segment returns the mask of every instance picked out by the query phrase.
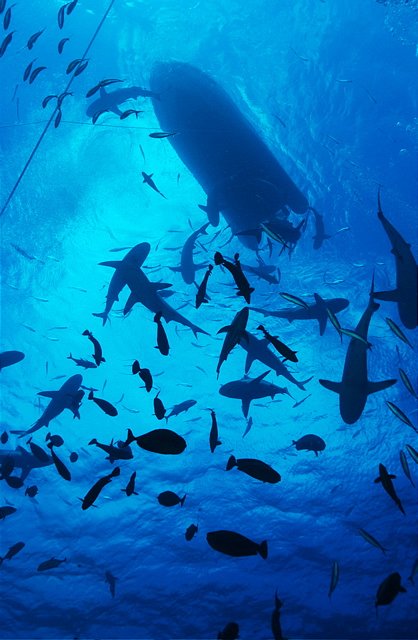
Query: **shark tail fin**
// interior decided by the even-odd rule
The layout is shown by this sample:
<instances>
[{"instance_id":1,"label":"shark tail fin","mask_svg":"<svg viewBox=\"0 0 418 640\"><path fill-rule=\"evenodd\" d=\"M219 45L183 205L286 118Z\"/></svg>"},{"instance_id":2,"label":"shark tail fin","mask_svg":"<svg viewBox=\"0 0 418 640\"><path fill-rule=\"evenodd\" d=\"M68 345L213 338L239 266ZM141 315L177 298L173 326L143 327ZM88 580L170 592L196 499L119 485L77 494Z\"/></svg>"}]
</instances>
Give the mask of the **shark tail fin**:
<instances>
[{"instance_id":1,"label":"shark tail fin","mask_svg":"<svg viewBox=\"0 0 418 640\"><path fill-rule=\"evenodd\" d=\"M237 466L237 462L235 456L231 455L227 463L226 468L227 471L231 470L234 466Z\"/></svg>"},{"instance_id":2,"label":"shark tail fin","mask_svg":"<svg viewBox=\"0 0 418 640\"><path fill-rule=\"evenodd\" d=\"M107 313L103 312L104 313L93 313L91 314L95 317L102 318L103 322L102 325L105 326L106 322L108 318L108 317Z\"/></svg>"}]
</instances>

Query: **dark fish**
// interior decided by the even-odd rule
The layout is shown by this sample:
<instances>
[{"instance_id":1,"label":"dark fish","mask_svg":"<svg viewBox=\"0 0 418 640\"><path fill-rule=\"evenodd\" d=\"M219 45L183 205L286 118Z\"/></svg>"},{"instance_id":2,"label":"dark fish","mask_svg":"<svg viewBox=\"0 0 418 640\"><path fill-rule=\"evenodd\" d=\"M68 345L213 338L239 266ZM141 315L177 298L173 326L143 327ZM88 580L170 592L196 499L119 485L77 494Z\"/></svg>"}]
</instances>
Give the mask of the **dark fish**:
<instances>
[{"instance_id":1,"label":"dark fish","mask_svg":"<svg viewBox=\"0 0 418 640\"><path fill-rule=\"evenodd\" d=\"M339 565L337 561L334 561L331 574L330 587L329 586L328 597L330 598L336 587L338 583L339 577Z\"/></svg>"},{"instance_id":2,"label":"dark fish","mask_svg":"<svg viewBox=\"0 0 418 640\"><path fill-rule=\"evenodd\" d=\"M182 413L187 411L193 406L197 404L197 400L190 399L177 404L171 409L169 414L165 416L167 421L170 417L177 416Z\"/></svg>"},{"instance_id":3,"label":"dark fish","mask_svg":"<svg viewBox=\"0 0 418 640\"><path fill-rule=\"evenodd\" d=\"M309 305L304 301L300 298L291 294L285 292L281 292L280 295L282 297L286 300L298 306L308 309Z\"/></svg>"},{"instance_id":4,"label":"dark fish","mask_svg":"<svg viewBox=\"0 0 418 640\"><path fill-rule=\"evenodd\" d=\"M222 631L218 632L217 640L237 640L239 637L239 625L234 622L229 622Z\"/></svg>"},{"instance_id":5,"label":"dark fish","mask_svg":"<svg viewBox=\"0 0 418 640\"><path fill-rule=\"evenodd\" d=\"M79 456L78 455L76 452L72 452L69 458L72 463L75 463L78 459Z\"/></svg>"},{"instance_id":6,"label":"dark fish","mask_svg":"<svg viewBox=\"0 0 418 640\"><path fill-rule=\"evenodd\" d=\"M0 507L0 520L5 519L7 516L11 515L16 512L16 508L9 506L2 506L4 507Z\"/></svg>"},{"instance_id":7,"label":"dark fish","mask_svg":"<svg viewBox=\"0 0 418 640\"><path fill-rule=\"evenodd\" d=\"M23 542L18 542L10 547L4 557L0 557L0 566L5 559L10 560L25 547L25 543Z\"/></svg>"},{"instance_id":8,"label":"dark fish","mask_svg":"<svg viewBox=\"0 0 418 640\"><path fill-rule=\"evenodd\" d=\"M30 83L31 85L41 72L47 68L46 66L43 66L35 68L32 72L31 72L29 80L29 85Z\"/></svg>"},{"instance_id":9,"label":"dark fish","mask_svg":"<svg viewBox=\"0 0 418 640\"><path fill-rule=\"evenodd\" d=\"M298 362L298 359L296 355L297 352L293 351L276 337L272 335L265 329L263 325L259 325L256 329L262 331L265 337L272 346L287 360L294 362Z\"/></svg>"},{"instance_id":10,"label":"dark fish","mask_svg":"<svg viewBox=\"0 0 418 640\"><path fill-rule=\"evenodd\" d=\"M46 451L39 446L37 445L30 439L27 443L30 447L32 454L42 462L49 462L49 456Z\"/></svg>"},{"instance_id":11,"label":"dark fish","mask_svg":"<svg viewBox=\"0 0 418 640\"><path fill-rule=\"evenodd\" d=\"M112 481L112 478L116 477L120 475L120 467L115 467L111 473L99 479L87 493L82 501L82 509L85 510L92 506L95 501L104 487Z\"/></svg>"},{"instance_id":12,"label":"dark fish","mask_svg":"<svg viewBox=\"0 0 418 640\"><path fill-rule=\"evenodd\" d=\"M31 72L33 64L38 59L36 58L30 62L27 66L24 72L23 77L23 81L25 82L28 78ZM42 105L43 107L43 102ZM55 95L54 97L56 97Z\"/></svg>"},{"instance_id":13,"label":"dark fish","mask_svg":"<svg viewBox=\"0 0 418 640\"><path fill-rule=\"evenodd\" d=\"M0 58L4 55L6 51L12 40L15 31L8 33L5 37L1 45L0 46Z\"/></svg>"},{"instance_id":14,"label":"dark fish","mask_svg":"<svg viewBox=\"0 0 418 640\"><path fill-rule=\"evenodd\" d=\"M94 401L97 406L105 413L108 415L113 417L118 415L118 412L116 408L109 402L103 399L97 398L94 397L93 392L91 390L88 396L88 399Z\"/></svg>"},{"instance_id":15,"label":"dark fish","mask_svg":"<svg viewBox=\"0 0 418 640\"><path fill-rule=\"evenodd\" d=\"M160 139L173 136L176 135L176 132L154 132L149 134L149 137L157 139Z\"/></svg>"},{"instance_id":16,"label":"dark fish","mask_svg":"<svg viewBox=\"0 0 418 640\"><path fill-rule=\"evenodd\" d=\"M6 6L6 4L7 0L0 0L0 15L2 14Z\"/></svg>"},{"instance_id":17,"label":"dark fish","mask_svg":"<svg viewBox=\"0 0 418 640\"><path fill-rule=\"evenodd\" d=\"M180 504L182 507L186 498L186 494L181 498L175 493L171 491L165 491L160 493L157 498L159 503L163 506L167 507L171 507Z\"/></svg>"},{"instance_id":18,"label":"dark fish","mask_svg":"<svg viewBox=\"0 0 418 640\"><path fill-rule=\"evenodd\" d=\"M26 488L25 492L25 496L27 495L28 497L33 498L38 494L38 488L36 485L32 485L32 486Z\"/></svg>"},{"instance_id":19,"label":"dark fish","mask_svg":"<svg viewBox=\"0 0 418 640\"><path fill-rule=\"evenodd\" d=\"M58 111L54 121L54 128L58 128L59 125L61 121L62 117L62 113L61 109L58 109Z\"/></svg>"},{"instance_id":20,"label":"dark fish","mask_svg":"<svg viewBox=\"0 0 418 640\"><path fill-rule=\"evenodd\" d=\"M387 550L381 544L377 539L365 530L361 528L359 530L360 535L363 537L364 541L365 540L371 545L380 550L385 554Z\"/></svg>"},{"instance_id":21,"label":"dark fish","mask_svg":"<svg viewBox=\"0 0 418 640\"><path fill-rule=\"evenodd\" d=\"M196 296L196 301L195 305L197 309L204 303L208 303L208 298L206 294L207 285L209 277L211 274L213 269L213 265L209 264L208 268L198 289Z\"/></svg>"},{"instance_id":22,"label":"dark fish","mask_svg":"<svg viewBox=\"0 0 418 640\"><path fill-rule=\"evenodd\" d=\"M74 358L71 353L70 354L67 358L72 360L77 364L75 365L80 366L86 369L91 368L97 368L96 364L90 361L83 359Z\"/></svg>"},{"instance_id":23,"label":"dark fish","mask_svg":"<svg viewBox=\"0 0 418 640\"><path fill-rule=\"evenodd\" d=\"M236 466L239 470L256 479L273 484L278 483L281 479L281 475L269 465L259 460L250 458L236 459L235 456L231 455L227 463L226 470L228 471Z\"/></svg>"},{"instance_id":24,"label":"dark fish","mask_svg":"<svg viewBox=\"0 0 418 640\"><path fill-rule=\"evenodd\" d=\"M225 259L221 253L217 251L214 257L214 261L216 265L222 265L230 272L233 277L238 290L237 295L243 296L247 303L250 304L251 294L254 290L254 288L250 287L249 283L242 270L238 252L234 256L234 263L231 262Z\"/></svg>"},{"instance_id":25,"label":"dark fish","mask_svg":"<svg viewBox=\"0 0 418 640\"><path fill-rule=\"evenodd\" d=\"M52 459L59 474L62 478L68 481L71 481L71 473L65 465L55 453L52 442L49 442L47 446L50 448L51 454Z\"/></svg>"},{"instance_id":26,"label":"dark fish","mask_svg":"<svg viewBox=\"0 0 418 640\"><path fill-rule=\"evenodd\" d=\"M304 450L313 451L317 457L319 451L323 451L325 449L326 445L323 439L313 434L309 434L302 437L296 441L293 440L292 442L295 446L297 450Z\"/></svg>"},{"instance_id":27,"label":"dark fish","mask_svg":"<svg viewBox=\"0 0 418 640\"><path fill-rule=\"evenodd\" d=\"M414 449L411 445L407 444L406 443L406 448L411 457L416 464L418 464L418 451Z\"/></svg>"},{"instance_id":28,"label":"dark fish","mask_svg":"<svg viewBox=\"0 0 418 640\"><path fill-rule=\"evenodd\" d=\"M62 29L64 25L65 12L67 4L60 7L60 8L57 15L57 18L59 29Z\"/></svg>"},{"instance_id":29,"label":"dark fish","mask_svg":"<svg viewBox=\"0 0 418 640\"><path fill-rule=\"evenodd\" d=\"M386 400L385 402L388 407L395 416L404 423L408 426L410 426L414 431L418 432L418 429L416 428L408 417L398 406L391 402Z\"/></svg>"},{"instance_id":30,"label":"dark fish","mask_svg":"<svg viewBox=\"0 0 418 640\"><path fill-rule=\"evenodd\" d=\"M79 76L85 70L89 63L89 61L88 60L84 60L86 61L80 63L76 68L74 72L74 77Z\"/></svg>"},{"instance_id":31,"label":"dark fish","mask_svg":"<svg viewBox=\"0 0 418 640\"><path fill-rule=\"evenodd\" d=\"M272 613L271 622L271 627L273 635L274 640L284 640L282 633L280 617L280 610L282 606L282 601L278 598L276 589L275 598L275 607Z\"/></svg>"},{"instance_id":32,"label":"dark fish","mask_svg":"<svg viewBox=\"0 0 418 640\"><path fill-rule=\"evenodd\" d=\"M185 537L187 541L191 541L198 531L198 526L194 524L192 524L186 529L185 536Z\"/></svg>"},{"instance_id":33,"label":"dark fish","mask_svg":"<svg viewBox=\"0 0 418 640\"><path fill-rule=\"evenodd\" d=\"M5 430L1 435L0 437L0 441L2 444L6 444L9 438L8 434Z\"/></svg>"},{"instance_id":34,"label":"dark fish","mask_svg":"<svg viewBox=\"0 0 418 640\"><path fill-rule=\"evenodd\" d=\"M69 41L69 38L67 37L62 39L61 39L58 44L58 53L61 54L62 54L64 47L67 41Z\"/></svg>"},{"instance_id":35,"label":"dark fish","mask_svg":"<svg viewBox=\"0 0 418 640\"><path fill-rule=\"evenodd\" d=\"M95 361L97 366L98 366L102 363L100 362L105 362L105 358L104 360L102 353L102 348L99 342L98 341L89 330L86 330L81 334L87 336L88 338L92 343L94 347L94 352L93 357Z\"/></svg>"},{"instance_id":36,"label":"dark fish","mask_svg":"<svg viewBox=\"0 0 418 640\"><path fill-rule=\"evenodd\" d=\"M159 391L153 401L154 407L154 413L156 417L158 420L162 420L165 416L166 410L163 403L159 397L158 397L160 392Z\"/></svg>"},{"instance_id":37,"label":"dark fish","mask_svg":"<svg viewBox=\"0 0 418 640\"><path fill-rule=\"evenodd\" d=\"M187 446L186 442L183 438L173 431L168 429L156 429L137 437L135 437L130 429L128 429L128 435L126 445L128 445L134 441L136 441L139 447L151 452L167 455L174 455L181 454Z\"/></svg>"},{"instance_id":38,"label":"dark fish","mask_svg":"<svg viewBox=\"0 0 418 640\"><path fill-rule=\"evenodd\" d=\"M221 328L217 333L226 333L219 358L216 371L217 373L217 377L219 377L220 370L222 365L227 359L232 349L244 338L248 343L248 338L245 333L249 315L249 311L248 307L245 307L236 314L231 323L231 324Z\"/></svg>"},{"instance_id":39,"label":"dark fish","mask_svg":"<svg viewBox=\"0 0 418 640\"><path fill-rule=\"evenodd\" d=\"M64 6L66 6L66 13L67 15L71 15L71 14L75 8L78 2L78 0L73 0Z\"/></svg>"},{"instance_id":40,"label":"dark fish","mask_svg":"<svg viewBox=\"0 0 418 640\"><path fill-rule=\"evenodd\" d=\"M216 415L214 410L211 410L211 415L212 421L209 439L210 449L212 453L215 451L216 447L222 444L218 437L218 428Z\"/></svg>"},{"instance_id":41,"label":"dark fish","mask_svg":"<svg viewBox=\"0 0 418 640\"><path fill-rule=\"evenodd\" d=\"M8 8L4 16L3 23L4 30L7 31L10 25L12 14L11 10L14 5L10 5L12 6Z\"/></svg>"},{"instance_id":42,"label":"dark fish","mask_svg":"<svg viewBox=\"0 0 418 640\"><path fill-rule=\"evenodd\" d=\"M133 458L133 454L131 449L127 443L118 444L118 446L115 446L112 439L111 443L108 445L98 442L96 438L93 438L89 443L89 445L95 445L102 450L108 454L108 458L112 465L115 460L127 460Z\"/></svg>"},{"instance_id":43,"label":"dark fish","mask_svg":"<svg viewBox=\"0 0 418 640\"><path fill-rule=\"evenodd\" d=\"M2 476L2 480L8 477L13 473L15 466L15 460L13 456L14 455L6 455L4 458L3 456L0 467L0 472Z\"/></svg>"},{"instance_id":44,"label":"dark fish","mask_svg":"<svg viewBox=\"0 0 418 640\"><path fill-rule=\"evenodd\" d=\"M25 354L19 351L15 351L5 351L0 353L0 372L3 368L16 364L25 358Z\"/></svg>"},{"instance_id":45,"label":"dark fish","mask_svg":"<svg viewBox=\"0 0 418 640\"><path fill-rule=\"evenodd\" d=\"M79 64L84 60L82 59L74 59L67 65L66 72L67 75L74 71Z\"/></svg>"},{"instance_id":46,"label":"dark fish","mask_svg":"<svg viewBox=\"0 0 418 640\"><path fill-rule=\"evenodd\" d=\"M43 30L37 32L30 37L27 43L27 47L30 51L31 50L38 39L42 34L44 32L44 28Z\"/></svg>"},{"instance_id":47,"label":"dark fish","mask_svg":"<svg viewBox=\"0 0 418 640\"><path fill-rule=\"evenodd\" d=\"M137 359L132 366L132 373L134 374L138 373L140 378L141 378L145 385L147 392L151 391L153 385L153 381L151 373L149 369L145 368L141 368Z\"/></svg>"},{"instance_id":48,"label":"dark fish","mask_svg":"<svg viewBox=\"0 0 418 640\"><path fill-rule=\"evenodd\" d=\"M135 495L139 495L138 494L135 490L135 488L136 472L133 472L127 485L126 488L121 490L121 491L125 492L127 496Z\"/></svg>"},{"instance_id":49,"label":"dark fish","mask_svg":"<svg viewBox=\"0 0 418 640\"><path fill-rule=\"evenodd\" d=\"M37 571L41 572L59 567L61 564L67 561L67 557L62 560L57 559L53 557L52 558L43 562L38 565Z\"/></svg>"},{"instance_id":50,"label":"dark fish","mask_svg":"<svg viewBox=\"0 0 418 640\"><path fill-rule=\"evenodd\" d=\"M209 532L206 537L208 543L213 549L230 556L237 557L255 555L259 554L263 559L267 559L268 553L268 548L266 540L259 544L254 542L241 534L232 531L224 530L219 530L217 531Z\"/></svg>"},{"instance_id":51,"label":"dark fish","mask_svg":"<svg viewBox=\"0 0 418 640\"><path fill-rule=\"evenodd\" d=\"M64 442L63 438L59 435L53 435L52 436L50 432L48 432L45 438L46 441L51 443L54 447L58 447L63 446Z\"/></svg>"},{"instance_id":52,"label":"dark fish","mask_svg":"<svg viewBox=\"0 0 418 640\"><path fill-rule=\"evenodd\" d=\"M105 571L105 582L109 584L109 586L110 592L113 598L115 597L115 593L116 583L117 578L109 571Z\"/></svg>"},{"instance_id":53,"label":"dark fish","mask_svg":"<svg viewBox=\"0 0 418 640\"><path fill-rule=\"evenodd\" d=\"M157 187L155 183L152 178L153 174L146 174L146 173L142 171L143 183L145 183L149 185L155 192L159 193L162 197L166 199L166 197Z\"/></svg>"},{"instance_id":54,"label":"dark fish","mask_svg":"<svg viewBox=\"0 0 418 640\"><path fill-rule=\"evenodd\" d=\"M405 475L411 483L413 487L415 485L413 481L406 456L406 455L402 449L400 452L400 459L401 465Z\"/></svg>"},{"instance_id":55,"label":"dark fish","mask_svg":"<svg viewBox=\"0 0 418 640\"><path fill-rule=\"evenodd\" d=\"M379 586L377 591L375 603L376 609L378 606L387 605L391 603L399 593L406 593L406 589L401 585L401 577L398 572L394 572L387 577Z\"/></svg>"},{"instance_id":56,"label":"dark fish","mask_svg":"<svg viewBox=\"0 0 418 640\"><path fill-rule=\"evenodd\" d=\"M396 479L396 476L392 474L389 474L385 466L381 462L379 465L379 477L375 479L375 483L381 482L382 486L398 507L405 516L405 511L399 498L396 493L395 489L392 482L393 479Z\"/></svg>"},{"instance_id":57,"label":"dark fish","mask_svg":"<svg viewBox=\"0 0 418 640\"><path fill-rule=\"evenodd\" d=\"M86 98L88 98L94 95L98 91L102 88L111 84L120 82L124 82L123 80L115 79L105 79L101 81L96 85L89 90L86 94Z\"/></svg>"},{"instance_id":58,"label":"dark fish","mask_svg":"<svg viewBox=\"0 0 418 640\"><path fill-rule=\"evenodd\" d=\"M120 116L120 120L123 120L134 114L135 114L137 120L139 114L144 112L140 110L129 109L129 110L124 111Z\"/></svg>"},{"instance_id":59,"label":"dark fish","mask_svg":"<svg viewBox=\"0 0 418 640\"><path fill-rule=\"evenodd\" d=\"M164 328L161 321L162 316L162 312L157 312L154 317L154 321L157 325L157 347L162 355L169 355L169 345L167 336Z\"/></svg>"}]
</instances>

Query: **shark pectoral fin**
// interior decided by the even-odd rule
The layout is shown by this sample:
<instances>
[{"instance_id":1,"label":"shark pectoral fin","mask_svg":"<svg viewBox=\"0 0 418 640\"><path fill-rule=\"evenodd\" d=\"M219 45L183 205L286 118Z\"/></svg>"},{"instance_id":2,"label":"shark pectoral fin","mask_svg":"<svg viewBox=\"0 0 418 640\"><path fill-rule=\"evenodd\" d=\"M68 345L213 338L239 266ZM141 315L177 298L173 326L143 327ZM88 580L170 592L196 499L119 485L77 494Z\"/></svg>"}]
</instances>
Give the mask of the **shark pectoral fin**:
<instances>
[{"instance_id":1,"label":"shark pectoral fin","mask_svg":"<svg viewBox=\"0 0 418 640\"><path fill-rule=\"evenodd\" d=\"M264 379L271 371L271 369L269 369L262 374L252 380L252 384L257 383Z\"/></svg>"},{"instance_id":2,"label":"shark pectoral fin","mask_svg":"<svg viewBox=\"0 0 418 640\"><path fill-rule=\"evenodd\" d=\"M38 395L43 397L52 398L56 397L59 393L59 391L40 391L42 392L38 392L37 396Z\"/></svg>"},{"instance_id":3,"label":"shark pectoral fin","mask_svg":"<svg viewBox=\"0 0 418 640\"><path fill-rule=\"evenodd\" d=\"M181 272L182 269L181 266L170 266L169 269L174 272Z\"/></svg>"},{"instance_id":4,"label":"shark pectoral fin","mask_svg":"<svg viewBox=\"0 0 418 640\"><path fill-rule=\"evenodd\" d=\"M105 261L97 264L100 266L106 266L111 267L117 269L122 263L122 261Z\"/></svg>"},{"instance_id":5,"label":"shark pectoral fin","mask_svg":"<svg viewBox=\"0 0 418 640\"><path fill-rule=\"evenodd\" d=\"M225 333L230 329L230 325L223 327L217 331L217 334L221 333Z\"/></svg>"},{"instance_id":6,"label":"shark pectoral fin","mask_svg":"<svg viewBox=\"0 0 418 640\"><path fill-rule=\"evenodd\" d=\"M255 359L252 354L251 355L248 351L245 363L245 373L246 375L249 371L253 362Z\"/></svg>"},{"instance_id":7,"label":"shark pectoral fin","mask_svg":"<svg viewBox=\"0 0 418 640\"><path fill-rule=\"evenodd\" d=\"M139 301L134 293L131 293L128 298L124 308L123 313L124 316L128 314L131 310L133 307L135 303L139 302Z\"/></svg>"},{"instance_id":8,"label":"shark pectoral fin","mask_svg":"<svg viewBox=\"0 0 418 640\"><path fill-rule=\"evenodd\" d=\"M398 302L400 298L398 289L394 289L396 290L378 292L374 292L373 294L373 298L380 300L394 302Z\"/></svg>"},{"instance_id":9,"label":"shark pectoral fin","mask_svg":"<svg viewBox=\"0 0 418 640\"><path fill-rule=\"evenodd\" d=\"M395 384L398 381L395 379L389 379L384 381L376 382L372 382L368 381L367 386L367 394L369 395L383 390Z\"/></svg>"},{"instance_id":10,"label":"shark pectoral fin","mask_svg":"<svg viewBox=\"0 0 418 640\"><path fill-rule=\"evenodd\" d=\"M339 394L341 393L341 389L342 383L340 382L333 382L328 380L320 379L319 382L323 387L327 389L335 392Z\"/></svg>"},{"instance_id":11,"label":"shark pectoral fin","mask_svg":"<svg viewBox=\"0 0 418 640\"><path fill-rule=\"evenodd\" d=\"M319 325L319 329L320 335L321 337L324 333L326 328L327 322L327 315L326 315L318 318Z\"/></svg>"},{"instance_id":12,"label":"shark pectoral fin","mask_svg":"<svg viewBox=\"0 0 418 640\"><path fill-rule=\"evenodd\" d=\"M249 417L248 416L250 405L251 399L245 398L243 398L242 401L242 410L245 418Z\"/></svg>"},{"instance_id":13,"label":"shark pectoral fin","mask_svg":"<svg viewBox=\"0 0 418 640\"><path fill-rule=\"evenodd\" d=\"M153 285L157 291L168 288L172 287L172 283L158 282L156 283L149 283ZM174 268L173 269L174 271ZM179 269L180 271L180 268Z\"/></svg>"},{"instance_id":14,"label":"shark pectoral fin","mask_svg":"<svg viewBox=\"0 0 418 640\"><path fill-rule=\"evenodd\" d=\"M163 291L159 291L159 294L160 298L166 298L171 296L174 295L175 292L174 291L162 290Z\"/></svg>"}]
</instances>

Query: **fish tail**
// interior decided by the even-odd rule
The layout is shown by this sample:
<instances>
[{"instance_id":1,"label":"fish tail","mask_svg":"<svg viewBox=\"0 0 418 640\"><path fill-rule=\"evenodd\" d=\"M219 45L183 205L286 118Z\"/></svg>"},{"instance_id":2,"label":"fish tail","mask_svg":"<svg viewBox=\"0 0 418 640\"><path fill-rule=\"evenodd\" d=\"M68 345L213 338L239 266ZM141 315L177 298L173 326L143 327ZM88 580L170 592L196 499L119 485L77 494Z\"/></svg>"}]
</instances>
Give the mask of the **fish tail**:
<instances>
[{"instance_id":1,"label":"fish tail","mask_svg":"<svg viewBox=\"0 0 418 640\"><path fill-rule=\"evenodd\" d=\"M267 559L268 555L268 548L267 541L263 541L259 546L258 552L263 559Z\"/></svg>"},{"instance_id":2,"label":"fish tail","mask_svg":"<svg viewBox=\"0 0 418 640\"><path fill-rule=\"evenodd\" d=\"M89 445L98 444L97 440L98 439L94 438L88 443Z\"/></svg>"},{"instance_id":3,"label":"fish tail","mask_svg":"<svg viewBox=\"0 0 418 640\"><path fill-rule=\"evenodd\" d=\"M129 427L128 429L128 433L127 438L125 444L125 446L127 446L136 440L135 436L134 436L132 431Z\"/></svg>"},{"instance_id":4,"label":"fish tail","mask_svg":"<svg viewBox=\"0 0 418 640\"><path fill-rule=\"evenodd\" d=\"M233 467L237 466L237 462L235 456L233 455L231 455L227 463L226 470L228 471L232 469Z\"/></svg>"},{"instance_id":5,"label":"fish tail","mask_svg":"<svg viewBox=\"0 0 418 640\"><path fill-rule=\"evenodd\" d=\"M94 398L93 390L90 390L88 397L89 400L93 400Z\"/></svg>"},{"instance_id":6,"label":"fish tail","mask_svg":"<svg viewBox=\"0 0 418 640\"><path fill-rule=\"evenodd\" d=\"M89 330L84 330L86 331L83 331L82 335L89 336L90 338L92 334L91 333Z\"/></svg>"},{"instance_id":7,"label":"fish tail","mask_svg":"<svg viewBox=\"0 0 418 640\"><path fill-rule=\"evenodd\" d=\"M106 312L101 312L103 313L93 313L91 314L95 317L102 318L103 322L103 326L105 325L108 318L108 316Z\"/></svg>"},{"instance_id":8,"label":"fish tail","mask_svg":"<svg viewBox=\"0 0 418 640\"><path fill-rule=\"evenodd\" d=\"M115 468L109 475L110 478L116 477L120 475L120 467L115 467Z\"/></svg>"}]
</instances>

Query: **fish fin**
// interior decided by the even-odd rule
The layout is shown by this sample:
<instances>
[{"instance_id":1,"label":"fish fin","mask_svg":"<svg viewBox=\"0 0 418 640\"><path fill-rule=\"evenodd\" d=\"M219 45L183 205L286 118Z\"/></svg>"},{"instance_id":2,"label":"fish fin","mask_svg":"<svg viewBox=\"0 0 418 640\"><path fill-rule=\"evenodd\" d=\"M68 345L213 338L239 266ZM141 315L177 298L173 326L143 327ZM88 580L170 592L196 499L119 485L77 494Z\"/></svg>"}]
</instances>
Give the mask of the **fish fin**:
<instances>
[{"instance_id":1,"label":"fish fin","mask_svg":"<svg viewBox=\"0 0 418 640\"><path fill-rule=\"evenodd\" d=\"M217 331L217 334L221 333L225 333L230 329L230 325L226 325L228 326L223 327Z\"/></svg>"},{"instance_id":2,"label":"fish fin","mask_svg":"<svg viewBox=\"0 0 418 640\"><path fill-rule=\"evenodd\" d=\"M252 364L256 358L249 352L248 351L245 363L245 374L247 374L250 369Z\"/></svg>"},{"instance_id":3,"label":"fish fin","mask_svg":"<svg viewBox=\"0 0 418 640\"><path fill-rule=\"evenodd\" d=\"M111 267L117 269L122 263L122 261L106 261L98 263L99 266L106 266Z\"/></svg>"},{"instance_id":4,"label":"fish fin","mask_svg":"<svg viewBox=\"0 0 418 640\"><path fill-rule=\"evenodd\" d=\"M383 390L395 384L398 381L395 379L388 379L390 380L386 380L377 382L372 382L368 381L367 386L367 394L369 395Z\"/></svg>"},{"instance_id":5,"label":"fish fin","mask_svg":"<svg viewBox=\"0 0 418 640\"><path fill-rule=\"evenodd\" d=\"M380 300L394 302L398 302L400 299L399 291L400 290L396 289L395 290L376 292L373 293L373 298Z\"/></svg>"},{"instance_id":6,"label":"fish fin","mask_svg":"<svg viewBox=\"0 0 418 640\"><path fill-rule=\"evenodd\" d=\"M319 330L321 337L324 333L326 328L327 322L327 315L326 315L318 318L319 326Z\"/></svg>"},{"instance_id":7,"label":"fish fin","mask_svg":"<svg viewBox=\"0 0 418 640\"><path fill-rule=\"evenodd\" d=\"M231 455L227 462L226 469L227 471L231 470L234 466L237 466L237 462L235 456Z\"/></svg>"},{"instance_id":8,"label":"fish fin","mask_svg":"<svg viewBox=\"0 0 418 640\"><path fill-rule=\"evenodd\" d=\"M103 326L105 325L108 318L108 314L104 312L102 313L93 313L91 314L95 317L101 318L103 321Z\"/></svg>"},{"instance_id":9,"label":"fish fin","mask_svg":"<svg viewBox=\"0 0 418 640\"><path fill-rule=\"evenodd\" d=\"M183 498L180 499L180 503L181 507L183 506L187 495L186 493L183 497Z\"/></svg>"},{"instance_id":10,"label":"fish fin","mask_svg":"<svg viewBox=\"0 0 418 640\"><path fill-rule=\"evenodd\" d=\"M127 300L124 308L123 313L124 316L128 314L136 303L139 302L139 301L136 295L132 292L129 296Z\"/></svg>"},{"instance_id":11,"label":"fish fin","mask_svg":"<svg viewBox=\"0 0 418 640\"><path fill-rule=\"evenodd\" d=\"M342 383L340 382L333 382L328 380L320 379L319 378L319 383L325 388L331 391L333 391L339 394L341 393L341 389Z\"/></svg>"},{"instance_id":12,"label":"fish fin","mask_svg":"<svg viewBox=\"0 0 418 640\"><path fill-rule=\"evenodd\" d=\"M248 416L251 400L252 399L245 398L243 399L242 400L242 410L245 418L249 417Z\"/></svg>"},{"instance_id":13,"label":"fish fin","mask_svg":"<svg viewBox=\"0 0 418 640\"><path fill-rule=\"evenodd\" d=\"M267 559L268 555L268 550L267 541L263 541L259 546L258 552L263 559Z\"/></svg>"},{"instance_id":14,"label":"fish fin","mask_svg":"<svg viewBox=\"0 0 418 640\"><path fill-rule=\"evenodd\" d=\"M174 272L181 272L181 266L174 266L176 267L169 266L170 267L168 268Z\"/></svg>"},{"instance_id":15,"label":"fish fin","mask_svg":"<svg viewBox=\"0 0 418 640\"><path fill-rule=\"evenodd\" d=\"M252 380L252 383L257 383L264 379L269 373L270 373L271 369L269 369L262 374L258 376Z\"/></svg>"},{"instance_id":16,"label":"fish fin","mask_svg":"<svg viewBox=\"0 0 418 640\"><path fill-rule=\"evenodd\" d=\"M37 394L38 395L44 397L53 398L60 392L56 391L42 391Z\"/></svg>"}]
</instances>

